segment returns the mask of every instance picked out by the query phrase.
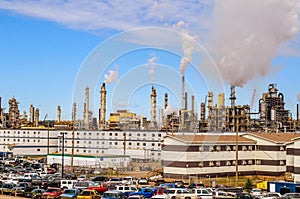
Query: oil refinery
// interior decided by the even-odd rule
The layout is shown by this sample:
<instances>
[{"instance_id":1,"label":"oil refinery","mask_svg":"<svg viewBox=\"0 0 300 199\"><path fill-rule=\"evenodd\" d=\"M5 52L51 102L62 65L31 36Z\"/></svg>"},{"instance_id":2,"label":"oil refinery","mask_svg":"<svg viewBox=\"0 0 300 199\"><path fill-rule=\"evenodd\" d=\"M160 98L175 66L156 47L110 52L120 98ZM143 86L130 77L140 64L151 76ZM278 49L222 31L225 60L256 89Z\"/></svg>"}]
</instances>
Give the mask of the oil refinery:
<instances>
[{"instance_id":1,"label":"oil refinery","mask_svg":"<svg viewBox=\"0 0 300 199\"><path fill-rule=\"evenodd\" d=\"M41 121L39 108L30 105L29 110L29 120L25 110L21 116L18 106L19 102L13 97L8 101L9 107L7 113L1 105L1 97L0 100L0 127L4 129L9 128L13 129L26 128L50 127L56 129L62 129L69 130L73 128L73 123L76 130L140 130L147 130L173 132L236 132L294 132L299 129L299 104L297 104L296 111L296 118L293 118L291 112L285 108L284 94L278 91L276 84L269 84L266 92L264 92L259 100L258 112L253 112L253 97L251 105L236 105L236 97L235 86L230 86L230 105L226 106L224 93L217 93L217 103L214 103L216 93L208 92L205 103L201 101L198 114L195 105L195 97L191 95L190 108L188 106L189 102L188 95L184 87L185 82L183 74L182 79L182 104L179 112L169 112L165 111L168 106L168 93L164 93L164 108L157 109L157 95L156 88L152 86L149 99L151 103L149 119L143 116L139 116L135 113L130 112L130 110L118 110L113 113L109 113L109 119L106 121L106 99L107 92L104 82L101 86L100 91L100 105L98 118L93 117L93 113L89 107L89 87L85 88L85 98L83 119L76 119L76 103L73 104L72 117L72 121L65 121L61 120L61 106L57 107L57 120L46 120L47 116Z\"/></svg>"}]
</instances>

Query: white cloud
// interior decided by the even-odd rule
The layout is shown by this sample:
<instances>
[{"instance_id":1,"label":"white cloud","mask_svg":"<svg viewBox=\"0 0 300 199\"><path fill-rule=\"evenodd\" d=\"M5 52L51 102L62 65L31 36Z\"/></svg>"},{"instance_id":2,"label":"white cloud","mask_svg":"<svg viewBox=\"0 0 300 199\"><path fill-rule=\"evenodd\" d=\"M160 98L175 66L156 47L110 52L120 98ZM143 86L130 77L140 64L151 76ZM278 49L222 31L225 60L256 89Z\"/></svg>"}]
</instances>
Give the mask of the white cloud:
<instances>
[{"instance_id":1,"label":"white cloud","mask_svg":"<svg viewBox=\"0 0 300 199\"><path fill-rule=\"evenodd\" d=\"M206 28L207 22L207 15L211 14L212 4L210 1L182 1L180 0L176 1L172 0L156 1L149 0L143 1L95 1L97 0L83 1L45 0L38 1L22 0L12 0L8 1L0 1L0 9L5 9L20 14L28 16L40 18L59 23L75 29L86 30L90 31L106 29L118 30L120 31L138 27L151 26L157 26L164 27L165 25L170 26L180 21L183 21L198 29L200 23L202 28Z\"/></svg>"}]
</instances>

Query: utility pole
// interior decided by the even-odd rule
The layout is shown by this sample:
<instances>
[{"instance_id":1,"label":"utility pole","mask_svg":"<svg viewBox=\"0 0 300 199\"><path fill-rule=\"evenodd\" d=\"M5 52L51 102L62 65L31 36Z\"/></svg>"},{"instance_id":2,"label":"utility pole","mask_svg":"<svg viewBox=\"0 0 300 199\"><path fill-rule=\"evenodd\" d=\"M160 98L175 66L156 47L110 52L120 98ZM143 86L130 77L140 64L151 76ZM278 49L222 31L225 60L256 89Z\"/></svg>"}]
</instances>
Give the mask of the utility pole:
<instances>
[{"instance_id":1,"label":"utility pole","mask_svg":"<svg viewBox=\"0 0 300 199\"><path fill-rule=\"evenodd\" d=\"M238 187L238 176L239 178L238 174L239 176L238 171L238 118L236 114L235 113L236 127L236 175L235 175L236 177L235 182L235 186ZM236 106L234 111L237 112L236 110Z\"/></svg>"}]
</instances>

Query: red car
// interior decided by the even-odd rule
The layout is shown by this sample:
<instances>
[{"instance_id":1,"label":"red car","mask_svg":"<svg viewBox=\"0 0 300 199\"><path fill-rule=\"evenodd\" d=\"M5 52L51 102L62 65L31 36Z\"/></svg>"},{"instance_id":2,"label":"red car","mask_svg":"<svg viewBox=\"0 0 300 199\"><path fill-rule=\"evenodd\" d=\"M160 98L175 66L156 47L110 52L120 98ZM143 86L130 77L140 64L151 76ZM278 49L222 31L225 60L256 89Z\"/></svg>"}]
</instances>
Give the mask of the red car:
<instances>
[{"instance_id":1,"label":"red car","mask_svg":"<svg viewBox=\"0 0 300 199\"><path fill-rule=\"evenodd\" d=\"M58 197L63 193L61 189L56 187L48 187L48 188L43 194L42 198L47 198L47 199L51 198L55 198Z\"/></svg>"},{"instance_id":2,"label":"red car","mask_svg":"<svg viewBox=\"0 0 300 199\"><path fill-rule=\"evenodd\" d=\"M88 190L95 190L102 194L106 191L107 191L107 184L103 183L100 184L96 183L93 185L88 186Z\"/></svg>"}]
</instances>

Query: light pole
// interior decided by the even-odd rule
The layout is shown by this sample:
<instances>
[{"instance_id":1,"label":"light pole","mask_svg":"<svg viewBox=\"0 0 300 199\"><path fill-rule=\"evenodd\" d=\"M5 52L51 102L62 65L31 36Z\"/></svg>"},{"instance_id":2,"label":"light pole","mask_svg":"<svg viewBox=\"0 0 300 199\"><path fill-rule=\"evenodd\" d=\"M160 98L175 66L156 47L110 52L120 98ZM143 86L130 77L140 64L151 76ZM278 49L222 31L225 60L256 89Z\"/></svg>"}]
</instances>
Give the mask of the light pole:
<instances>
[{"instance_id":1,"label":"light pole","mask_svg":"<svg viewBox=\"0 0 300 199\"><path fill-rule=\"evenodd\" d=\"M209 179L209 185L211 188L211 184L210 175L207 175L207 176Z\"/></svg>"},{"instance_id":2,"label":"light pole","mask_svg":"<svg viewBox=\"0 0 300 199\"><path fill-rule=\"evenodd\" d=\"M68 133L64 132L60 132L60 133L62 136L62 170L61 173L63 179L64 177L64 144L65 140L64 142L65 135Z\"/></svg>"}]
</instances>

